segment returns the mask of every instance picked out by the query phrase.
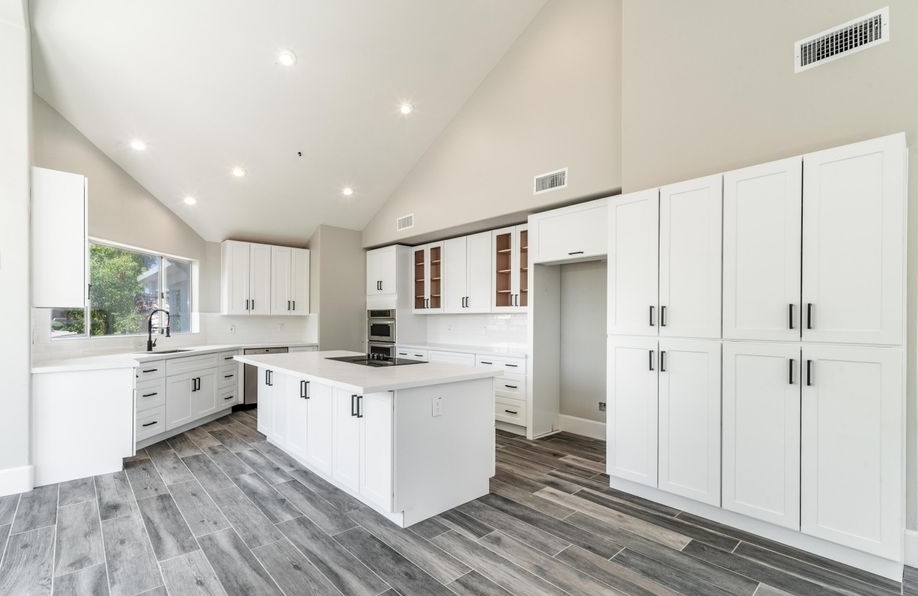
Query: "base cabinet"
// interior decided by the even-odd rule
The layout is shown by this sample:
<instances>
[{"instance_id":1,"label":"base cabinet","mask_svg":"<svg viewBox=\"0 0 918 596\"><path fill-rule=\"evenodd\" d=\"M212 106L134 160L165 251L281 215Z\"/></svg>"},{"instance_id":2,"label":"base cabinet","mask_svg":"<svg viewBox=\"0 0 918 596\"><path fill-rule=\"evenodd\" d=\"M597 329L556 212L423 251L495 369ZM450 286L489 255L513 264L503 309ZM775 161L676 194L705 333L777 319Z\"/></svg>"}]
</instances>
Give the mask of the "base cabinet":
<instances>
[{"instance_id":1,"label":"base cabinet","mask_svg":"<svg viewBox=\"0 0 918 596\"><path fill-rule=\"evenodd\" d=\"M167 376L166 391L166 431L171 430L216 411L216 369L209 369L204 371Z\"/></svg>"},{"instance_id":2,"label":"base cabinet","mask_svg":"<svg viewBox=\"0 0 918 596\"><path fill-rule=\"evenodd\" d=\"M330 475L332 471L333 449L333 420L334 410L333 406L334 392L330 386L314 382L310 382L307 389L309 397L306 424L306 448L305 461L316 470L323 474Z\"/></svg>"}]
</instances>

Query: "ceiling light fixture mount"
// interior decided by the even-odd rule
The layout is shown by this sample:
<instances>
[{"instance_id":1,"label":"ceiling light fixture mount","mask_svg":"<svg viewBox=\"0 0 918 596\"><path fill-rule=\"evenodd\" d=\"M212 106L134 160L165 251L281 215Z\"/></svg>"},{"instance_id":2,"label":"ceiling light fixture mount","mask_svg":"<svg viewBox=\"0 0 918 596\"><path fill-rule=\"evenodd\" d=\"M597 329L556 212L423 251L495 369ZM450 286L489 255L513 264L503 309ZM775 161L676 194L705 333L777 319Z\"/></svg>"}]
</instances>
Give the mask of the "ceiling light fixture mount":
<instances>
[{"instance_id":1,"label":"ceiling light fixture mount","mask_svg":"<svg viewBox=\"0 0 918 596\"><path fill-rule=\"evenodd\" d=\"M134 139L130 141L130 146L133 150L138 151L143 151L147 149L147 144L143 140L139 139Z\"/></svg>"},{"instance_id":2,"label":"ceiling light fixture mount","mask_svg":"<svg viewBox=\"0 0 918 596\"><path fill-rule=\"evenodd\" d=\"M296 55L293 51L288 49L285 49L278 52L276 60L278 64L288 67L293 66L297 61Z\"/></svg>"},{"instance_id":3,"label":"ceiling light fixture mount","mask_svg":"<svg viewBox=\"0 0 918 596\"><path fill-rule=\"evenodd\" d=\"M187 205L192 206L190 205L195 205L197 202L196 198L192 196L188 196L184 197L183 202Z\"/></svg>"}]
</instances>

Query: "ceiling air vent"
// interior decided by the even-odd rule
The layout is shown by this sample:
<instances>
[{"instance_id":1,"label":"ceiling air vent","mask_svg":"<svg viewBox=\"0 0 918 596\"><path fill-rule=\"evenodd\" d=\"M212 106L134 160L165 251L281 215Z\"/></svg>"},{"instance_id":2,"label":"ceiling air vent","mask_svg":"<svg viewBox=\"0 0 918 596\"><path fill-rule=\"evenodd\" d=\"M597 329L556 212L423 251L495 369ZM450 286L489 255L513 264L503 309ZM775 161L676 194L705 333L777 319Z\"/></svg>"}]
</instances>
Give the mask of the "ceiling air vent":
<instances>
[{"instance_id":1,"label":"ceiling air vent","mask_svg":"<svg viewBox=\"0 0 918 596\"><path fill-rule=\"evenodd\" d=\"M889 40L889 8L885 7L862 17L806 38L795 43L795 72L800 72L885 42Z\"/></svg>"},{"instance_id":2,"label":"ceiling air vent","mask_svg":"<svg viewBox=\"0 0 918 596\"><path fill-rule=\"evenodd\" d=\"M396 225L396 231L403 231L414 227L414 214L409 214L397 218Z\"/></svg>"},{"instance_id":3,"label":"ceiling air vent","mask_svg":"<svg viewBox=\"0 0 918 596\"><path fill-rule=\"evenodd\" d=\"M567 186L567 180L568 168L564 168L556 171L540 175L534 177L534 194L538 194L555 190Z\"/></svg>"}]
</instances>

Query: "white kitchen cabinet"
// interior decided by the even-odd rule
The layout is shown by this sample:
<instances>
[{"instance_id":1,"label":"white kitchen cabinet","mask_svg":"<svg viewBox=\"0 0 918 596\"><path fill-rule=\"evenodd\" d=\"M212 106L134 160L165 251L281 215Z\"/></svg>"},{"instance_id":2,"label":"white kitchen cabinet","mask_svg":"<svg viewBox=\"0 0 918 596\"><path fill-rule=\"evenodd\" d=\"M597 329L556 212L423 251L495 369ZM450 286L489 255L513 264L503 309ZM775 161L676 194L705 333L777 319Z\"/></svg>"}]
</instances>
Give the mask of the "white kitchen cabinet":
<instances>
[{"instance_id":1,"label":"white kitchen cabinet","mask_svg":"<svg viewBox=\"0 0 918 596\"><path fill-rule=\"evenodd\" d=\"M608 273L608 289L607 326L609 334L657 336L658 332L659 209L659 189L652 189L623 195L612 199L609 204Z\"/></svg>"},{"instance_id":2,"label":"white kitchen cabinet","mask_svg":"<svg viewBox=\"0 0 918 596\"><path fill-rule=\"evenodd\" d=\"M286 426L278 428L277 421L283 418L283 412L287 409L281 405L284 397L281 387L277 380L284 375L278 375L274 370L260 367L257 372L258 376L258 405L257 430L268 437L272 437L275 442L284 443L287 432Z\"/></svg>"},{"instance_id":3,"label":"white kitchen cabinet","mask_svg":"<svg viewBox=\"0 0 918 596\"><path fill-rule=\"evenodd\" d=\"M600 258L606 256L608 245L608 199L604 198L580 204L531 215L528 220L531 239L531 263L553 263Z\"/></svg>"},{"instance_id":4,"label":"white kitchen cabinet","mask_svg":"<svg viewBox=\"0 0 918 596\"><path fill-rule=\"evenodd\" d=\"M904 521L903 490L905 408L904 403L904 356L900 349L870 347L803 344L801 436L801 529L803 533L894 560L901 560Z\"/></svg>"},{"instance_id":5,"label":"white kitchen cabinet","mask_svg":"<svg viewBox=\"0 0 918 596\"><path fill-rule=\"evenodd\" d=\"M634 336L611 336L608 341L607 362L607 471L609 475L656 487L658 466L658 338Z\"/></svg>"},{"instance_id":6,"label":"white kitchen cabinet","mask_svg":"<svg viewBox=\"0 0 918 596\"><path fill-rule=\"evenodd\" d=\"M308 444L307 437L309 406L308 398L309 394L309 380L285 375L286 379L282 398L285 404L283 424L286 425L285 433L286 439L284 447L287 451L296 457L306 460L308 452Z\"/></svg>"},{"instance_id":7,"label":"white kitchen cabinet","mask_svg":"<svg viewBox=\"0 0 918 596\"><path fill-rule=\"evenodd\" d=\"M801 213L802 157L791 158L729 172L724 175L723 304L723 336L730 339L797 340L800 336Z\"/></svg>"},{"instance_id":8,"label":"white kitchen cabinet","mask_svg":"<svg viewBox=\"0 0 918 596\"><path fill-rule=\"evenodd\" d=\"M394 245L367 251L366 258L367 296L384 296L388 295L395 296L397 292L397 281L398 245Z\"/></svg>"},{"instance_id":9,"label":"white kitchen cabinet","mask_svg":"<svg viewBox=\"0 0 918 596\"><path fill-rule=\"evenodd\" d=\"M211 368L205 370L190 372L168 376L166 380L166 425L165 430L171 430L214 412L218 410L216 402L216 370Z\"/></svg>"},{"instance_id":10,"label":"white kitchen cabinet","mask_svg":"<svg viewBox=\"0 0 918 596\"><path fill-rule=\"evenodd\" d=\"M723 508L794 530L800 530L800 343L723 342L723 481L722 494Z\"/></svg>"},{"instance_id":11,"label":"white kitchen cabinet","mask_svg":"<svg viewBox=\"0 0 918 596\"><path fill-rule=\"evenodd\" d=\"M414 248L413 253L413 312L423 314L437 313L442 312L443 296L443 282L442 278L443 268L443 242L438 242Z\"/></svg>"},{"instance_id":12,"label":"white kitchen cabinet","mask_svg":"<svg viewBox=\"0 0 918 596\"><path fill-rule=\"evenodd\" d=\"M32 297L33 307L56 308L84 308L88 298L88 260L87 179L82 175L34 167L31 178Z\"/></svg>"},{"instance_id":13,"label":"white kitchen cabinet","mask_svg":"<svg viewBox=\"0 0 918 596\"><path fill-rule=\"evenodd\" d=\"M429 350L427 361L432 362L455 364L474 367L476 364L476 355L473 353L467 353L447 351L443 351Z\"/></svg>"},{"instance_id":14,"label":"white kitchen cabinet","mask_svg":"<svg viewBox=\"0 0 918 596\"><path fill-rule=\"evenodd\" d=\"M443 312L452 313L479 313L490 312L491 278L491 232L482 233L446 240L443 244L443 287L444 293Z\"/></svg>"},{"instance_id":15,"label":"white kitchen cabinet","mask_svg":"<svg viewBox=\"0 0 918 596\"><path fill-rule=\"evenodd\" d=\"M396 348L396 356L399 358L404 358L414 360L418 360L426 362L429 360L429 351L423 348L398 346Z\"/></svg>"},{"instance_id":16,"label":"white kitchen cabinet","mask_svg":"<svg viewBox=\"0 0 918 596\"><path fill-rule=\"evenodd\" d=\"M661 339L659 343L659 476L658 487L662 490L716 506L720 506L721 453L721 342L703 340Z\"/></svg>"},{"instance_id":17,"label":"white kitchen cabinet","mask_svg":"<svg viewBox=\"0 0 918 596\"><path fill-rule=\"evenodd\" d=\"M803 241L802 302L804 314L803 339L814 341L899 345L904 342L907 178L907 152L902 133L805 155L803 159Z\"/></svg>"},{"instance_id":18,"label":"white kitchen cabinet","mask_svg":"<svg viewBox=\"0 0 918 596\"><path fill-rule=\"evenodd\" d=\"M308 249L275 246L271 246L271 289L270 314L284 316L306 315L309 311L309 257L310 253Z\"/></svg>"},{"instance_id":19,"label":"white kitchen cabinet","mask_svg":"<svg viewBox=\"0 0 918 596\"><path fill-rule=\"evenodd\" d=\"M221 244L222 262L221 314L246 315L265 315L270 313L271 289L271 246L228 240Z\"/></svg>"},{"instance_id":20,"label":"white kitchen cabinet","mask_svg":"<svg viewBox=\"0 0 918 596\"><path fill-rule=\"evenodd\" d=\"M334 479L348 490L359 493L360 483L360 459L361 455L360 438L360 421L357 417L358 400L360 396L341 389L335 388L333 398L333 442L332 475Z\"/></svg>"},{"instance_id":21,"label":"white kitchen cabinet","mask_svg":"<svg viewBox=\"0 0 918 596\"><path fill-rule=\"evenodd\" d=\"M360 464L359 481L359 493L367 502L387 511L392 509L393 501L393 397L391 392L379 392L359 396L357 417L359 424Z\"/></svg>"},{"instance_id":22,"label":"white kitchen cabinet","mask_svg":"<svg viewBox=\"0 0 918 596\"><path fill-rule=\"evenodd\" d=\"M528 225L518 225L491 231L492 279L492 292L491 311L501 313L527 312L528 304L528 273L529 269L528 246Z\"/></svg>"},{"instance_id":23,"label":"white kitchen cabinet","mask_svg":"<svg viewBox=\"0 0 918 596\"><path fill-rule=\"evenodd\" d=\"M307 391L308 396L307 403L308 408L305 434L307 443L305 461L321 474L332 475L333 449L334 390L331 386L310 381Z\"/></svg>"},{"instance_id":24,"label":"white kitchen cabinet","mask_svg":"<svg viewBox=\"0 0 918 596\"><path fill-rule=\"evenodd\" d=\"M721 338L722 218L722 177L720 174L661 187L660 193L659 335L669 337Z\"/></svg>"}]
</instances>

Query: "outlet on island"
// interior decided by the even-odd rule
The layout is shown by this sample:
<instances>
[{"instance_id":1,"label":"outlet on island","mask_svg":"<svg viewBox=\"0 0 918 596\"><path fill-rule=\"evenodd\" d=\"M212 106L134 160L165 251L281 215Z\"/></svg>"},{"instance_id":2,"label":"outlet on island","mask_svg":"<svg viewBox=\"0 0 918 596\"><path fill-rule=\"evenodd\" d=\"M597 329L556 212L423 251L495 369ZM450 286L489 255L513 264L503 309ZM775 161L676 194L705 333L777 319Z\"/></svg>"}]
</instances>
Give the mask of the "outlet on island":
<instances>
[{"instance_id":1,"label":"outlet on island","mask_svg":"<svg viewBox=\"0 0 918 596\"><path fill-rule=\"evenodd\" d=\"M432 400L432 416L437 417L442 416L442 405L443 397L434 397Z\"/></svg>"}]
</instances>

